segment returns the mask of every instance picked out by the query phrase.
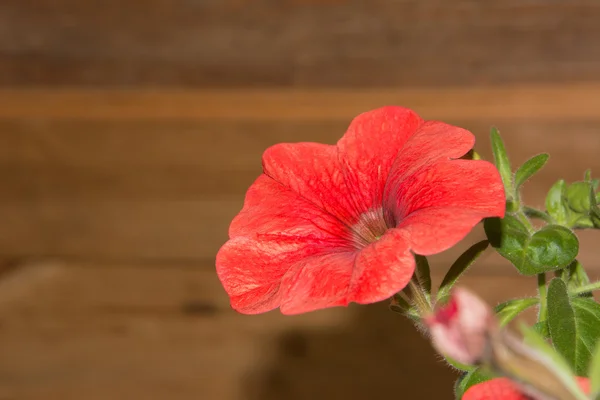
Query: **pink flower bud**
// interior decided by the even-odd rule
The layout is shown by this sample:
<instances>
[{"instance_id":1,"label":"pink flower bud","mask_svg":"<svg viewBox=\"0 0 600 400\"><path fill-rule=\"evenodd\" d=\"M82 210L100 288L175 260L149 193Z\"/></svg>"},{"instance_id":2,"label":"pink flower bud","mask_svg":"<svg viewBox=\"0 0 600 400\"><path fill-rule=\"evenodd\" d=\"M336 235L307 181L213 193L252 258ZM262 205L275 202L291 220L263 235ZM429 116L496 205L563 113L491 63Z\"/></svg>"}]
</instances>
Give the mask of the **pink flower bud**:
<instances>
[{"instance_id":1,"label":"pink flower bud","mask_svg":"<svg viewBox=\"0 0 600 400\"><path fill-rule=\"evenodd\" d=\"M453 292L449 302L432 315L425 318L425 322L428 326L431 334L434 347L441 353L463 364L475 364L481 359L488 347L490 333L497 331L497 325L490 307L482 300L471 292L463 288L456 288Z\"/></svg>"}]
</instances>

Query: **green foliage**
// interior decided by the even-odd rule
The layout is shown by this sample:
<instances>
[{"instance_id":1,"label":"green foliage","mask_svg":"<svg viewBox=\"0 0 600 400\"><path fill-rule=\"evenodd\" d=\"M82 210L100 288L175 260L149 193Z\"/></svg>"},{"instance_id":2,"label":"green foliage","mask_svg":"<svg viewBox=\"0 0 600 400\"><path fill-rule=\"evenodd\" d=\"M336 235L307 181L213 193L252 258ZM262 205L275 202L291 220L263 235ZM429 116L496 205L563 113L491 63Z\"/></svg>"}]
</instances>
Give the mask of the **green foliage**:
<instances>
[{"instance_id":1,"label":"green foliage","mask_svg":"<svg viewBox=\"0 0 600 400\"><path fill-rule=\"evenodd\" d=\"M538 298L524 298L520 299L516 299L510 300L499 305L495 307L495 312L500 324L500 326L504 326L514 319L514 318L527 309L539 303Z\"/></svg>"},{"instance_id":2,"label":"green foliage","mask_svg":"<svg viewBox=\"0 0 600 400\"><path fill-rule=\"evenodd\" d=\"M523 184L543 167L547 162L549 158L548 154L543 153L533 157L528 160L516 171L514 180L515 190L518 191Z\"/></svg>"},{"instance_id":3,"label":"green foliage","mask_svg":"<svg viewBox=\"0 0 600 400\"><path fill-rule=\"evenodd\" d=\"M578 238L567 228L557 225L547 225L531 235L527 226L516 217L509 214L502 219L494 218L484 220L484 228L489 241L499 254L510 261L523 275L534 275L563 268L571 263L577 255L579 248Z\"/></svg>"},{"instance_id":4,"label":"green foliage","mask_svg":"<svg viewBox=\"0 0 600 400\"><path fill-rule=\"evenodd\" d=\"M600 305L591 298L570 297L566 285L562 279L555 278L550 282L547 301L548 307L548 324L550 337L555 348L567 361L573 370L579 375L585 375L592 355L592 349L600 337Z\"/></svg>"},{"instance_id":5,"label":"green foliage","mask_svg":"<svg viewBox=\"0 0 600 400\"><path fill-rule=\"evenodd\" d=\"M436 297L438 302L444 303L447 299L453 286L462 275L476 260L488 247L489 243L486 239L473 245L468 249L455 261L446 274L440 286Z\"/></svg>"},{"instance_id":6,"label":"green foliage","mask_svg":"<svg viewBox=\"0 0 600 400\"><path fill-rule=\"evenodd\" d=\"M577 383L574 376L573 371L568 363L561 354L556 351L545 339L545 338L534 329L523 325L521 328L526 344L530 346L534 349L541 355L547 359L543 363L553 371L556 378L560 380L565 387L571 392L576 399L587 400L587 396L582 392Z\"/></svg>"},{"instance_id":7,"label":"green foliage","mask_svg":"<svg viewBox=\"0 0 600 400\"><path fill-rule=\"evenodd\" d=\"M511 167L504 144L501 138L498 130L495 127L491 129L490 135L495 164L499 172L505 188L506 197L508 201L513 200L514 188Z\"/></svg>"},{"instance_id":8,"label":"green foliage","mask_svg":"<svg viewBox=\"0 0 600 400\"><path fill-rule=\"evenodd\" d=\"M547 211L557 224L563 225L567 223L568 215L568 209L565 204L565 200L566 184L564 180L559 180L552 186L547 195L545 200L546 206Z\"/></svg>"}]
</instances>

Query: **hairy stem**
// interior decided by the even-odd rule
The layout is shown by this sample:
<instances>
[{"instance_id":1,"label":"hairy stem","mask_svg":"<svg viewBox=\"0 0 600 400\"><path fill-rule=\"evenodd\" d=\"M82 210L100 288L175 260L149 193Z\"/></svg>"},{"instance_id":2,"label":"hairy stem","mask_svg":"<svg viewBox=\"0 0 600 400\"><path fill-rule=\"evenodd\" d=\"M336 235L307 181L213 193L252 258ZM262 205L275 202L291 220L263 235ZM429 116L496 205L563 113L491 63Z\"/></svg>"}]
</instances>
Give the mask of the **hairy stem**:
<instances>
[{"instance_id":1,"label":"hairy stem","mask_svg":"<svg viewBox=\"0 0 600 400\"><path fill-rule=\"evenodd\" d=\"M539 299L539 305L538 322L545 321L547 317L547 297L546 276L545 272L537 275L537 280Z\"/></svg>"}]
</instances>

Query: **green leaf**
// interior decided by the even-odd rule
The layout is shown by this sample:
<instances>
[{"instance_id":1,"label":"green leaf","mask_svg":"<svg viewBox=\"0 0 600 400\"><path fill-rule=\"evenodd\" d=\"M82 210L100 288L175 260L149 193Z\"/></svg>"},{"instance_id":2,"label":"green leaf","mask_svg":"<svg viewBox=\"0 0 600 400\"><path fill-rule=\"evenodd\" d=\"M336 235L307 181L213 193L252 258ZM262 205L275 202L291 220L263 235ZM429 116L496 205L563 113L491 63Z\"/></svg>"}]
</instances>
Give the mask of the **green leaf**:
<instances>
[{"instance_id":1,"label":"green leaf","mask_svg":"<svg viewBox=\"0 0 600 400\"><path fill-rule=\"evenodd\" d=\"M491 245L504 257L510 260L516 257L521 257L523 249L530 238L529 230L524 224L515 217L510 214L506 214L504 218L488 218L484 220L484 229L487 237Z\"/></svg>"},{"instance_id":2,"label":"green leaf","mask_svg":"<svg viewBox=\"0 0 600 400\"><path fill-rule=\"evenodd\" d=\"M504 326L511 321L522 312L531 307L538 304L539 300L536 298L524 298L520 299L516 299L510 300L499 305L495 307L495 312L497 317L499 321L500 326Z\"/></svg>"},{"instance_id":3,"label":"green leaf","mask_svg":"<svg viewBox=\"0 0 600 400\"><path fill-rule=\"evenodd\" d=\"M580 351L577 360L576 374L583 376L586 373L595 345L600 338L600 305L593 298L585 297L576 297L571 299L571 303L573 307L577 324L577 339L582 344L577 346Z\"/></svg>"},{"instance_id":4,"label":"green leaf","mask_svg":"<svg viewBox=\"0 0 600 400\"><path fill-rule=\"evenodd\" d=\"M458 258L452 265L443 279L436 296L437 302L445 302L449 296L452 288L460 277L476 260L487 248L489 243L486 239L473 245L462 254Z\"/></svg>"},{"instance_id":5,"label":"green leaf","mask_svg":"<svg viewBox=\"0 0 600 400\"><path fill-rule=\"evenodd\" d=\"M561 279L555 278L550 283L548 291L548 325L551 338L555 348L567 361L577 375L585 375L592 355L592 350L600 337L600 305L590 298L569 298L567 287Z\"/></svg>"},{"instance_id":6,"label":"green leaf","mask_svg":"<svg viewBox=\"0 0 600 400\"><path fill-rule=\"evenodd\" d=\"M547 303L548 311L548 324L550 336L554 346L559 353L565 358L574 369L577 364L577 329L574 311L569 298L567 287L561 279L555 278L550 283L548 289Z\"/></svg>"},{"instance_id":7,"label":"green leaf","mask_svg":"<svg viewBox=\"0 0 600 400\"><path fill-rule=\"evenodd\" d=\"M430 298L431 290L431 280L430 267L427 258L424 256L415 254L415 260L416 264L415 275L420 286L423 290L429 304L431 304Z\"/></svg>"},{"instance_id":8,"label":"green leaf","mask_svg":"<svg viewBox=\"0 0 600 400\"><path fill-rule=\"evenodd\" d=\"M514 189L512 178L512 172L510 164L505 148L504 144L496 127L492 127L490 134L492 147L496 166L500 173L504 186L507 200L513 199Z\"/></svg>"},{"instance_id":9,"label":"green leaf","mask_svg":"<svg viewBox=\"0 0 600 400\"><path fill-rule=\"evenodd\" d=\"M536 330L525 325L521 325L521 329L526 344L530 346L534 349L543 357L547 358L547 360L540 360L545 365L554 373L557 379L574 395L576 399L587 400L587 396L582 392L578 384L568 363Z\"/></svg>"},{"instance_id":10,"label":"green leaf","mask_svg":"<svg viewBox=\"0 0 600 400\"><path fill-rule=\"evenodd\" d=\"M566 184L564 180L559 180L553 185L547 195L545 202L547 211L557 223L563 225L567 223L568 217L568 210L565 204L565 200Z\"/></svg>"},{"instance_id":11,"label":"green leaf","mask_svg":"<svg viewBox=\"0 0 600 400\"><path fill-rule=\"evenodd\" d=\"M491 218L484 220L484 229L491 244L499 254L513 263L520 273L527 275L533 275L562 268L572 262L578 253L579 245L577 237L567 228L557 225L547 225L531 236L525 225L515 217L509 214L502 219Z\"/></svg>"},{"instance_id":12,"label":"green leaf","mask_svg":"<svg viewBox=\"0 0 600 400\"><path fill-rule=\"evenodd\" d=\"M530 263L532 268L540 272L555 270L567 266L574 260L578 253L579 249L579 242L577 236L570 230L564 227L557 225L546 225L532 236L526 249L526 262Z\"/></svg>"},{"instance_id":13,"label":"green leaf","mask_svg":"<svg viewBox=\"0 0 600 400\"><path fill-rule=\"evenodd\" d=\"M543 153L535 156L526 161L521 167L519 167L515 174L515 190L518 190L523 184L543 167L547 162L549 158L548 154Z\"/></svg>"},{"instance_id":14,"label":"green leaf","mask_svg":"<svg viewBox=\"0 0 600 400\"><path fill-rule=\"evenodd\" d=\"M479 368L464 374L456 381L455 386L455 395L457 400L461 400L464 394L471 386L493 379L494 376L480 368Z\"/></svg>"},{"instance_id":15,"label":"green leaf","mask_svg":"<svg viewBox=\"0 0 600 400\"><path fill-rule=\"evenodd\" d=\"M600 396L600 341L598 341L595 346L595 348L591 362L590 361L589 373L588 375L590 379L590 399L598 399Z\"/></svg>"},{"instance_id":16,"label":"green leaf","mask_svg":"<svg viewBox=\"0 0 600 400\"><path fill-rule=\"evenodd\" d=\"M593 190L591 182L576 182L568 186L566 190L566 197L568 204L571 209L577 213L588 213L592 205L590 194L591 192L593 196Z\"/></svg>"},{"instance_id":17,"label":"green leaf","mask_svg":"<svg viewBox=\"0 0 600 400\"><path fill-rule=\"evenodd\" d=\"M580 229L593 228L594 226L594 222L592 218L585 215L584 216L580 216L572 222L569 224L575 229Z\"/></svg>"}]
</instances>

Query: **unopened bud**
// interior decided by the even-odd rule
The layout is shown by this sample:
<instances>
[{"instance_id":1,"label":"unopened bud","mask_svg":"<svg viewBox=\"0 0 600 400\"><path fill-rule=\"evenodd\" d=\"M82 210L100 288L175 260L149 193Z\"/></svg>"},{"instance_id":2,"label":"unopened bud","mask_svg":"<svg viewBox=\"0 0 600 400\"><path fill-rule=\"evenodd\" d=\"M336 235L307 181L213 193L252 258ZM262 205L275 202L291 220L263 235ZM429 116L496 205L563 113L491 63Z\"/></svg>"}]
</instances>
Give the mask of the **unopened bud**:
<instances>
[{"instance_id":1,"label":"unopened bud","mask_svg":"<svg viewBox=\"0 0 600 400\"><path fill-rule=\"evenodd\" d=\"M453 292L449 302L432 315L425 318L425 322L428 326L431 334L434 347L441 353L463 364L476 364L482 358L489 347L488 342L491 333L497 331L498 325L489 306L482 300L474 294L464 288L456 288Z\"/></svg>"}]
</instances>

